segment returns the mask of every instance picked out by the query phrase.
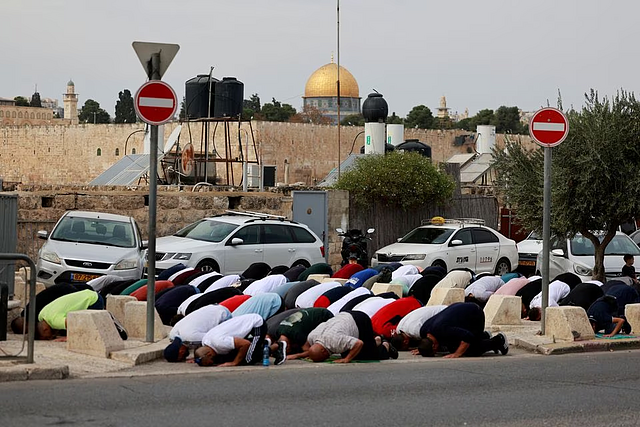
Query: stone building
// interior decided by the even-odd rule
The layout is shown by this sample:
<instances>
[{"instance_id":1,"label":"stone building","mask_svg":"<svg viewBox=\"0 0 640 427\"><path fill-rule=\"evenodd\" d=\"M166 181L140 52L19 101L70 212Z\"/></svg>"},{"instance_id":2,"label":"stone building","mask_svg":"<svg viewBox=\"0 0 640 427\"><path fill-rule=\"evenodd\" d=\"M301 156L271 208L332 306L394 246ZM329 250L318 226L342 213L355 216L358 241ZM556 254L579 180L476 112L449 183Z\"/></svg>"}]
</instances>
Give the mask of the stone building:
<instances>
[{"instance_id":1,"label":"stone building","mask_svg":"<svg viewBox=\"0 0 640 427\"><path fill-rule=\"evenodd\" d=\"M67 84L67 89L65 94L63 94L64 114L64 119L72 124L78 124L78 109L77 111L78 96L75 92L75 84L71 79Z\"/></svg>"},{"instance_id":2,"label":"stone building","mask_svg":"<svg viewBox=\"0 0 640 427\"><path fill-rule=\"evenodd\" d=\"M338 93L337 89L338 73L338 65L332 61L332 62L321 67L312 74L307 81L303 98L303 108L312 107L322 111L323 115L331 119L332 123L337 123L338 107ZM344 67L340 65L340 113L341 119L349 115L360 114L361 112L360 104L359 87L357 82L353 75Z\"/></svg>"}]
</instances>

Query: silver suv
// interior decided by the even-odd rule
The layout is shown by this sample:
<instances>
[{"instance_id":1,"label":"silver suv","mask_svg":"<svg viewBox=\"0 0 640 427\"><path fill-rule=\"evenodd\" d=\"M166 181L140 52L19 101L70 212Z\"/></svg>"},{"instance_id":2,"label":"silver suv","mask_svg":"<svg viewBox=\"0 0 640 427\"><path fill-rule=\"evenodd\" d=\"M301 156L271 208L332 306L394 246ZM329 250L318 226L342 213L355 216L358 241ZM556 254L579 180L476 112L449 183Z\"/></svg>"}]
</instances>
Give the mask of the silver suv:
<instances>
[{"instance_id":1,"label":"silver suv","mask_svg":"<svg viewBox=\"0 0 640 427\"><path fill-rule=\"evenodd\" d=\"M205 218L187 226L171 236L157 238L156 246L156 274L179 263L206 271L217 271L223 274L240 274L253 262L264 262L271 266L282 265L291 266L299 264L307 266L324 261L324 247L322 241L305 225L289 220L284 217L253 212L243 212L227 211L226 214Z\"/></svg>"}]
</instances>

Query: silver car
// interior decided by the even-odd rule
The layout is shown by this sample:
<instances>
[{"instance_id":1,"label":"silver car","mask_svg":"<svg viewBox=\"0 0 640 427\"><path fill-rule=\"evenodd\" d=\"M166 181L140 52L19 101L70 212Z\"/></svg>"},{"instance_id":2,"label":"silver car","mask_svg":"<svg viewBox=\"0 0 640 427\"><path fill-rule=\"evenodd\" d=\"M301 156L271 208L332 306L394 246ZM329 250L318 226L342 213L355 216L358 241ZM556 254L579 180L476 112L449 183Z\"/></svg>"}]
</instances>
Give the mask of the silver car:
<instances>
[{"instance_id":1,"label":"silver car","mask_svg":"<svg viewBox=\"0 0 640 427\"><path fill-rule=\"evenodd\" d=\"M39 231L37 237L47 240L38 253L37 268L37 279L48 286L58 283L84 283L103 275L114 275L126 280L136 280L142 278L144 252L146 245L142 240L138 225L132 217L106 213L79 211L68 211L58 221L51 232Z\"/></svg>"}]
</instances>

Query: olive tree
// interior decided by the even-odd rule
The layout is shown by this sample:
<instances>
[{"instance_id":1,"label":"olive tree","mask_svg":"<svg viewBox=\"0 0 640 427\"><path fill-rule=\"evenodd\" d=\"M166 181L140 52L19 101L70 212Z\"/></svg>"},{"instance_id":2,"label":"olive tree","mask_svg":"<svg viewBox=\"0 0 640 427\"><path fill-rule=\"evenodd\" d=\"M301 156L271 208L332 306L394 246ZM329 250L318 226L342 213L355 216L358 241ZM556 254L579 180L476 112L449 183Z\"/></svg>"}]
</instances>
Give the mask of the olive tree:
<instances>
[{"instance_id":1,"label":"olive tree","mask_svg":"<svg viewBox=\"0 0 640 427\"><path fill-rule=\"evenodd\" d=\"M593 277L604 282L604 251L621 224L640 214L640 104L632 93L621 91L611 98L600 98L595 90L585 95L585 104L580 111L568 110L569 134L565 141L559 146L552 148L551 207L551 232L557 236L571 236L580 233L593 243L595 250ZM494 167L498 174L497 189L517 212L519 221L529 229L542 230L543 202L543 149L526 150L520 140L509 140L503 150L494 150L495 161ZM597 235L596 231L604 233L604 237Z\"/></svg>"}]
</instances>

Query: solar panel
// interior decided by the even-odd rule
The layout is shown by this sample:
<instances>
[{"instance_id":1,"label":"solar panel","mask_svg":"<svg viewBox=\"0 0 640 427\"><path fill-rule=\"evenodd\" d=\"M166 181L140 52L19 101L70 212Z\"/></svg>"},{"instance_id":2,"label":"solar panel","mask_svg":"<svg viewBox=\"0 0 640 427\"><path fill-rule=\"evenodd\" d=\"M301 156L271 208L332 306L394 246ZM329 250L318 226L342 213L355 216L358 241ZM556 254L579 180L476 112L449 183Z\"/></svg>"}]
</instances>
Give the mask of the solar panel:
<instances>
[{"instance_id":1,"label":"solar panel","mask_svg":"<svg viewBox=\"0 0 640 427\"><path fill-rule=\"evenodd\" d=\"M361 154L350 154L341 164L340 169L341 173L343 173L354 167L356 159L365 155ZM338 178L338 171L335 167L324 179L317 184L317 186L322 187L326 187L331 186L337 182Z\"/></svg>"},{"instance_id":2,"label":"solar panel","mask_svg":"<svg viewBox=\"0 0 640 427\"><path fill-rule=\"evenodd\" d=\"M97 177L90 182L89 185L131 185L136 184L141 177L148 172L150 167L149 154L132 154L127 155L110 167ZM158 152L158 160L164 157L164 153Z\"/></svg>"}]
</instances>

